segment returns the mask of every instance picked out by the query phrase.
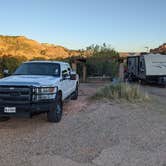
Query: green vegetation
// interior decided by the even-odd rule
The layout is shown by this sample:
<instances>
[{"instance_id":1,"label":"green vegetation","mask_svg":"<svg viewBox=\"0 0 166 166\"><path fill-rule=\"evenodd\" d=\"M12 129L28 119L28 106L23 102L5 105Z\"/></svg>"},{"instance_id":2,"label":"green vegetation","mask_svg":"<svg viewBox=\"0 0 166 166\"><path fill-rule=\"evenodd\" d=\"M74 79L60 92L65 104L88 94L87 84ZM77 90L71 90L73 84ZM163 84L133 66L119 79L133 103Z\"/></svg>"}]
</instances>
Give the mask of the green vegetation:
<instances>
[{"instance_id":1,"label":"green vegetation","mask_svg":"<svg viewBox=\"0 0 166 166\"><path fill-rule=\"evenodd\" d=\"M149 95L144 92L141 91L139 85L131 85L127 83L119 83L115 84L111 84L104 87L98 90L92 97L92 99L101 99L105 98L111 100L125 100L131 102L142 102L149 101L150 99Z\"/></svg>"},{"instance_id":2,"label":"green vegetation","mask_svg":"<svg viewBox=\"0 0 166 166\"><path fill-rule=\"evenodd\" d=\"M98 45L94 45L87 47L87 51L89 51L93 54L88 58L87 59L87 72L88 76L103 76L103 75L112 77L112 78L117 76L118 70L118 58L119 54L113 49L108 45L106 45L105 42L102 46Z\"/></svg>"},{"instance_id":3,"label":"green vegetation","mask_svg":"<svg viewBox=\"0 0 166 166\"><path fill-rule=\"evenodd\" d=\"M5 55L1 57L0 58L0 76L3 76L3 71L6 69L8 69L10 74L14 72L17 67L23 62L27 60L26 57L22 56L16 56L14 57L10 55Z\"/></svg>"}]
</instances>

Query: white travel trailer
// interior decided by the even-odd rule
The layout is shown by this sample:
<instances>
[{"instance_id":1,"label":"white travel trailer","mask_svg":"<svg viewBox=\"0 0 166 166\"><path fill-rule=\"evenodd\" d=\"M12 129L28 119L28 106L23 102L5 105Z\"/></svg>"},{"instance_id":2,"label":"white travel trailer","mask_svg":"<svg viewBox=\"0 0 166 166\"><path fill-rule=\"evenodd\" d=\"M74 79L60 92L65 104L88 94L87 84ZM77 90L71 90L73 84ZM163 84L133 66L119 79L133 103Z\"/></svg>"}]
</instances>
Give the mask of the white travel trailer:
<instances>
[{"instance_id":1,"label":"white travel trailer","mask_svg":"<svg viewBox=\"0 0 166 166\"><path fill-rule=\"evenodd\" d=\"M151 83L166 84L166 55L156 54L144 54L144 55L128 57L127 61L128 75L129 79L133 81L138 80L149 82Z\"/></svg>"}]
</instances>

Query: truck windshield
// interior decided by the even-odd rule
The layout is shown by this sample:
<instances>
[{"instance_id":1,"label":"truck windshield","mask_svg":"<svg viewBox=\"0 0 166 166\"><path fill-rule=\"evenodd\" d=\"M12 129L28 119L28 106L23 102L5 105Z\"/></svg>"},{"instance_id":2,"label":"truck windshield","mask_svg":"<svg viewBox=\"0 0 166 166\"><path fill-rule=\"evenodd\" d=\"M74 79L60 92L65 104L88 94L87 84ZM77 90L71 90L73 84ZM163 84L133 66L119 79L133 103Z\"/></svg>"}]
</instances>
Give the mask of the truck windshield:
<instances>
[{"instance_id":1,"label":"truck windshield","mask_svg":"<svg viewBox=\"0 0 166 166\"><path fill-rule=\"evenodd\" d=\"M34 63L25 63L23 64L18 68L16 70L13 74L14 75L43 75L58 76L56 77L60 76L60 65L55 63L38 63L32 62Z\"/></svg>"}]
</instances>

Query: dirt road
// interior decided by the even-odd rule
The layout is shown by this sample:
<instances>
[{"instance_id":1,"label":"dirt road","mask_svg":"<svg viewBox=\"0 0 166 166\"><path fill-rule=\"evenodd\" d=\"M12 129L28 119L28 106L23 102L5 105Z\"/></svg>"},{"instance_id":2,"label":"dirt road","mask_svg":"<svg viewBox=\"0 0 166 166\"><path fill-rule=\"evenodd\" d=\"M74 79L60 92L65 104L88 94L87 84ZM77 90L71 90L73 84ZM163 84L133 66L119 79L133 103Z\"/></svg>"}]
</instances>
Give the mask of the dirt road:
<instances>
[{"instance_id":1,"label":"dirt road","mask_svg":"<svg viewBox=\"0 0 166 166\"><path fill-rule=\"evenodd\" d=\"M166 166L166 112L159 112L150 108L148 104L144 105L126 104L117 104L107 101L89 102L88 97L94 93L96 89L102 86L101 84L82 84L80 87L80 95L78 101L72 101L65 103L64 110L64 115L62 121L57 124L48 123L46 120L46 115L42 115L36 116L31 119L21 119L13 118L9 121L0 123L0 166ZM166 104L161 107L164 108Z\"/></svg>"}]
</instances>

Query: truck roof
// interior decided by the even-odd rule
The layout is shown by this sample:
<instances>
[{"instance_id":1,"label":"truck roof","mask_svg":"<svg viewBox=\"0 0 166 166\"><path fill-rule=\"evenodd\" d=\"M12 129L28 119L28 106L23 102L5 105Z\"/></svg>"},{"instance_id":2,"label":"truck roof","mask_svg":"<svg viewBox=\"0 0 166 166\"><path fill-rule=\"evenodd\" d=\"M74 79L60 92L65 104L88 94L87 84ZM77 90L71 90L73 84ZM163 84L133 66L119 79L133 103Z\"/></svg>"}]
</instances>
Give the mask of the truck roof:
<instances>
[{"instance_id":1,"label":"truck roof","mask_svg":"<svg viewBox=\"0 0 166 166\"><path fill-rule=\"evenodd\" d=\"M46 60L48 61L44 60L40 60L42 61L33 61L23 62L26 63L54 63L65 64L69 64L67 62L57 61L52 61Z\"/></svg>"}]
</instances>

